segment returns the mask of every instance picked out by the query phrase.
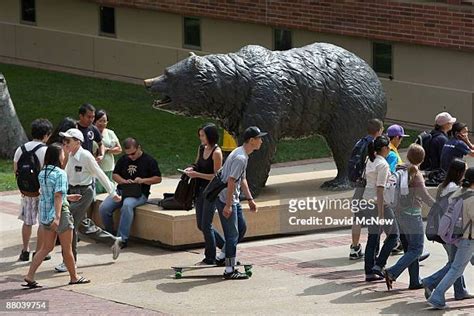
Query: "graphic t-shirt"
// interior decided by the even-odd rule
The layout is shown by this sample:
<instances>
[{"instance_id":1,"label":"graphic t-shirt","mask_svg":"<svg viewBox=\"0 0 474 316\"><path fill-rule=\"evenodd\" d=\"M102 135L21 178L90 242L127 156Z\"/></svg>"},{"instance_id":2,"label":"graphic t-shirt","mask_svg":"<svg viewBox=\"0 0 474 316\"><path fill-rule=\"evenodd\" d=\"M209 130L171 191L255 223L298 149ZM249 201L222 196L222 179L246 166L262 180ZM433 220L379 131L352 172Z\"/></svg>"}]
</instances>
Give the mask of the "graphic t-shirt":
<instances>
[{"instance_id":1,"label":"graphic t-shirt","mask_svg":"<svg viewBox=\"0 0 474 316\"><path fill-rule=\"evenodd\" d=\"M93 154L93 143L94 141L98 143L102 142L102 137L100 131L93 125L87 126L89 127L84 127L79 124L77 124L77 128L83 133L84 138L84 142L82 143L82 147L87 150L91 153Z\"/></svg>"},{"instance_id":2,"label":"graphic t-shirt","mask_svg":"<svg viewBox=\"0 0 474 316\"><path fill-rule=\"evenodd\" d=\"M126 180L133 180L138 177L141 178L149 178L155 176L161 177L161 172L155 159L149 155L143 152L141 156L134 161L127 156L128 155L123 155L117 162L113 172L115 174L117 174L121 177ZM145 184L141 184L141 189L143 194L148 197L150 193L150 185ZM121 189L121 185L118 185L118 188Z\"/></svg>"}]
</instances>

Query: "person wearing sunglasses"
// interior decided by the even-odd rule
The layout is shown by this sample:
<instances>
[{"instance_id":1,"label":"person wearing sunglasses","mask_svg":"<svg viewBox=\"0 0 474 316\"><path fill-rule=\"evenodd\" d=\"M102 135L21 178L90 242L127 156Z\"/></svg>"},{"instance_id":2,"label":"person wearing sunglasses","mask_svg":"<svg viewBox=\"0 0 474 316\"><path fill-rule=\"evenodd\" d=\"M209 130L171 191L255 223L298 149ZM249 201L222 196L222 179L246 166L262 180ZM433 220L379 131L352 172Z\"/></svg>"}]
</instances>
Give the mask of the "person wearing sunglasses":
<instances>
[{"instance_id":1,"label":"person wearing sunglasses","mask_svg":"<svg viewBox=\"0 0 474 316\"><path fill-rule=\"evenodd\" d=\"M117 191L122 197L120 201L117 201L110 196L105 199L99 207L99 211L106 231L118 237L112 247L113 259L118 257L120 250L128 246L129 233L133 221L135 208L146 203L150 194L150 186L161 182L161 172L155 159L143 151L138 141L133 138L126 138L123 143L125 155L119 158L115 166L112 177L114 181L118 184ZM114 231L113 212L120 208L120 221L117 233Z\"/></svg>"}]
</instances>

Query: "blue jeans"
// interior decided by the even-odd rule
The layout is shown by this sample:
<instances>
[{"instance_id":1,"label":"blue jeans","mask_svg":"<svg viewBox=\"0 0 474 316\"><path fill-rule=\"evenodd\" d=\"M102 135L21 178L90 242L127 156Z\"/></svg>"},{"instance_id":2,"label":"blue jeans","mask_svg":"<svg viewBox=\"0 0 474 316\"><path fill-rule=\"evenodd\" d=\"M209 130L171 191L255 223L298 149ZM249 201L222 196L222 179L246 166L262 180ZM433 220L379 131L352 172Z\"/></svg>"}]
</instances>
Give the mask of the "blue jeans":
<instances>
[{"instance_id":1,"label":"blue jeans","mask_svg":"<svg viewBox=\"0 0 474 316\"><path fill-rule=\"evenodd\" d=\"M457 246L448 244L442 244L448 256L448 261L446 265L442 268L430 276L423 279L423 284L427 287L432 290L438 286L441 281L446 275L450 269L456 255L457 251ZM463 275L459 276L454 283L454 297L459 299L463 297L469 293L466 287Z\"/></svg>"},{"instance_id":2,"label":"blue jeans","mask_svg":"<svg viewBox=\"0 0 474 316\"><path fill-rule=\"evenodd\" d=\"M224 217L223 210L226 204L217 199L216 204L224 234L225 240L226 266L233 266L236 264L235 259L237 250L237 246L238 242L242 240L245 235L247 228L245 218L244 218L241 205L238 203L232 205L232 213L229 218Z\"/></svg>"},{"instance_id":3,"label":"blue jeans","mask_svg":"<svg viewBox=\"0 0 474 316\"><path fill-rule=\"evenodd\" d=\"M367 275L373 274L373 267L376 265L382 268L386 265L387 260L396 244L399 237L399 232L393 210L386 206L385 205L384 214L384 218L388 220L393 219L391 224L378 225L374 224L368 225L368 237L365 252L365 263L364 267L366 276ZM377 207L373 210L364 210L366 218L377 217ZM386 235L383 246L377 256L378 249L380 241L380 237L382 230Z\"/></svg>"},{"instance_id":4,"label":"blue jeans","mask_svg":"<svg viewBox=\"0 0 474 316\"><path fill-rule=\"evenodd\" d=\"M445 293L455 282L463 273L467 265L470 261L472 257L474 250L474 240L462 239L457 246L457 250L453 261L449 270L432 293L429 299L431 303L442 306L445 305Z\"/></svg>"},{"instance_id":5,"label":"blue jeans","mask_svg":"<svg viewBox=\"0 0 474 316\"><path fill-rule=\"evenodd\" d=\"M410 287L416 287L420 285L419 270L419 263L418 259L421 255L423 251L424 241L424 235L423 233L424 229L421 215L409 215L402 212L399 217L400 238L402 242L405 251L402 257L398 260L396 264L386 270L392 279L397 279L404 270L408 268L410 279Z\"/></svg>"},{"instance_id":6,"label":"blue jeans","mask_svg":"<svg viewBox=\"0 0 474 316\"><path fill-rule=\"evenodd\" d=\"M216 258L216 244L219 249L223 249L225 240L219 232L215 230L212 224L214 215L216 208L215 202L210 202L202 195L203 188L199 190L195 202L196 220L198 229L203 232L204 239L205 243L205 259L214 261Z\"/></svg>"},{"instance_id":7,"label":"blue jeans","mask_svg":"<svg viewBox=\"0 0 474 316\"><path fill-rule=\"evenodd\" d=\"M118 236L120 236L124 242L128 241L130 229L133 221L135 208L146 203L147 198L143 193L139 198L129 197L123 199L119 202L113 201L112 197L108 196L101 204L99 208L99 212L106 230L109 232L114 232L113 216L113 212L120 208L121 213L120 216L120 220L118 232Z\"/></svg>"}]
</instances>

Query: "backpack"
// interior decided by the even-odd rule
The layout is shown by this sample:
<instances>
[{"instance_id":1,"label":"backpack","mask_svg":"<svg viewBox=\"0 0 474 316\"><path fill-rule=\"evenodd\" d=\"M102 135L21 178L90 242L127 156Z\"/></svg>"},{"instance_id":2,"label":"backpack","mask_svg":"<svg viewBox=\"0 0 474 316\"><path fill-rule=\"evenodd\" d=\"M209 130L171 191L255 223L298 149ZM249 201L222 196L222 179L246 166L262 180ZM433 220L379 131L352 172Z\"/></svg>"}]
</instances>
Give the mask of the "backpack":
<instances>
[{"instance_id":1,"label":"backpack","mask_svg":"<svg viewBox=\"0 0 474 316\"><path fill-rule=\"evenodd\" d=\"M402 167L395 172L390 175L388 180L385 186L384 193L384 201L388 206L394 210L398 209L402 209L410 206L409 192L408 185L408 170ZM407 192L402 192L402 182L405 177L406 183Z\"/></svg>"},{"instance_id":2,"label":"backpack","mask_svg":"<svg viewBox=\"0 0 474 316\"><path fill-rule=\"evenodd\" d=\"M439 243L446 244L438 234L439 226L439 222L441 218L448 208L449 206L449 197L455 192L451 192L446 195L437 199L437 200L430 209L426 219L426 227L425 234L428 240Z\"/></svg>"},{"instance_id":3,"label":"backpack","mask_svg":"<svg viewBox=\"0 0 474 316\"><path fill-rule=\"evenodd\" d=\"M439 223L438 234L443 241L447 244L457 244L462 237L465 231L470 227L472 233L472 220L464 226L463 219L463 202L468 198L474 196L474 192L465 192L451 201L447 210L440 219ZM470 240L472 238L470 233L469 238Z\"/></svg>"},{"instance_id":4,"label":"backpack","mask_svg":"<svg viewBox=\"0 0 474 316\"><path fill-rule=\"evenodd\" d=\"M39 192L40 186L39 182L38 177L41 167L39 160L35 152L40 148L46 146L43 144L38 144L38 145L31 150L32 151L27 151L25 145L21 146L22 153L17 163L17 167L16 176L17 184L20 191L23 195L31 197L35 197L39 196Z\"/></svg>"},{"instance_id":5,"label":"backpack","mask_svg":"<svg viewBox=\"0 0 474 316\"><path fill-rule=\"evenodd\" d=\"M195 179L192 179L183 173L174 194L168 194L159 204L163 209L172 210L190 210L193 208L193 204L195 193L196 187L196 183Z\"/></svg>"},{"instance_id":6,"label":"backpack","mask_svg":"<svg viewBox=\"0 0 474 316\"><path fill-rule=\"evenodd\" d=\"M429 151L431 143L432 137L433 139L431 132L424 131L418 135L415 141L415 143L421 145L423 148L426 154L425 155L424 161L422 162L420 166L420 170L425 170L430 168L431 167L431 163L429 155Z\"/></svg>"},{"instance_id":7,"label":"backpack","mask_svg":"<svg viewBox=\"0 0 474 316\"><path fill-rule=\"evenodd\" d=\"M358 141L353 148L349 161L348 168L348 177L351 182L356 182L361 178L366 166L367 161L368 145L371 141L368 135Z\"/></svg>"}]
</instances>

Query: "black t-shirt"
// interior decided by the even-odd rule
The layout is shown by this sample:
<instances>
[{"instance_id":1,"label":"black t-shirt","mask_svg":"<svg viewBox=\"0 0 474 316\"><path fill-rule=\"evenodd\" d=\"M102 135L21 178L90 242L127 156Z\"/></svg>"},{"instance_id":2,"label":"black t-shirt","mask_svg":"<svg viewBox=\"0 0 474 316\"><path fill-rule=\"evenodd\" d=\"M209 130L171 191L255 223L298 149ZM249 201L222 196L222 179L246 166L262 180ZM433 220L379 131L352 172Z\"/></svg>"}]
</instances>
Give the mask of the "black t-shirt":
<instances>
[{"instance_id":1,"label":"black t-shirt","mask_svg":"<svg viewBox=\"0 0 474 316\"><path fill-rule=\"evenodd\" d=\"M79 124L76 125L78 125L78 129L83 133L84 138L84 142L82 143L82 147L87 150L93 154L93 141L95 141L99 144L102 140L102 136L100 132L95 125L91 125L87 127L83 127Z\"/></svg>"},{"instance_id":2,"label":"black t-shirt","mask_svg":"<svg viewBox=\"0 0 474 316\"><path fill-rule=\"evenodd\" d=\"M155 159L149 155L143 152L141 156L135 161L131 160L127 155L123 155L117 162L115 167L113 173L120 175L123 179L127 180L129 179L133 180L138 177L141 178L149 178L155 176L161 177L161 172ZM144 195L148 197L150 193L150 185L145 184L141 184L141 188ZM121 187L119 184L118 186L119 190Z\"/></svg>"}]
</instances>

